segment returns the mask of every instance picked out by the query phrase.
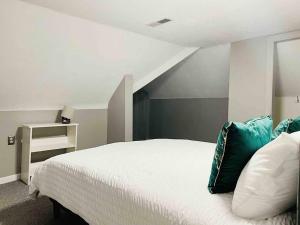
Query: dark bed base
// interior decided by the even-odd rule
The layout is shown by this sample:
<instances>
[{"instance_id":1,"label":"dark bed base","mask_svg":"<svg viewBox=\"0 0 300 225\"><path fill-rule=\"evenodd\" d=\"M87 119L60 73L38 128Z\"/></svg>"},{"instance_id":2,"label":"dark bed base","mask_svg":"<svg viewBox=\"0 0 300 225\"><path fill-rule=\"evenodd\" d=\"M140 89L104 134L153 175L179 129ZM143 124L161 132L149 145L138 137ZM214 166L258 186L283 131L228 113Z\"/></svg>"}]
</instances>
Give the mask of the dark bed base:
<instances>
[{"instance_id":1,"label":"dark bed base","mask_svg":"<svg viewBox=\"0 0 300 225\"><path fill-rule=\"evenodd\" d=\"M88 225L81 217L74 213L70 210L61 205L61 204L53 199L49 198L53 205L53 213L54 219L60 219L62 214L62 211L66 212L66 213L73 218L76 222L77 225L77 221L79 225Z\"/></svg>"},{"instance_id":2,"label":"dark bed base","mask_svg":"<svg viewBox=\"0 0 300 225\"><path fill-rule=\"evenodd\" d=\"M61 204L54 200L50 198L51 203L52 201L53 207L53 215L55 219L56 219L60 218L61 212L60 210L63 208L65 209L63 210L68 210L61 205Z\"/></svg>"}]
</instances>

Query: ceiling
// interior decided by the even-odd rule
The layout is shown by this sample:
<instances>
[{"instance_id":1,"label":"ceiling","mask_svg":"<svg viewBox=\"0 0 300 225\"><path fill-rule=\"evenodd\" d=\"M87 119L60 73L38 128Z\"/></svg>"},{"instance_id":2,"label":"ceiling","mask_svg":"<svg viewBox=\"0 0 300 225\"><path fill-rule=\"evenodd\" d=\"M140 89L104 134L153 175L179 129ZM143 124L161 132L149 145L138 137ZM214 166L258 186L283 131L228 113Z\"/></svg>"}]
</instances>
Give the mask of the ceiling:
<instances>
[{"instance_id":1,"label":"ceiling","mask_svg":"<svg viewBox=\"0 0 300 225\"><path fill-rule=\"evenodd\" d=\"M0 42L0 74L1 78L0 87L0 110L21 110L44 109L55 109L60 108L64 105L71 105L77 108L101 108L106 107L108 102L122 78L127 74L132 74L135 82L138 81L144 83L151 78L159 72L165 72L160 69L163 65L180 61L193 52L188 48L148 37L124 30L91 22L80 18L74 17L18 0L0 0L0 25L1 29Z\"/></svg>"},{"instance_id":2,"label":"ceiling","mask_svg":"<svg viewBox=\"0 0 300 225\"><path fill-rule=\"evenodd\" d=\"M125 29L170 42L182 45L202 47L241 40L261 36L290 31L300 29L300 0L190 0L106 0L23 0L46 7L71 15L76 16ZM171 22L154 28L145 25L167 17L172 20Z\"/></svg>"}]
</instances>

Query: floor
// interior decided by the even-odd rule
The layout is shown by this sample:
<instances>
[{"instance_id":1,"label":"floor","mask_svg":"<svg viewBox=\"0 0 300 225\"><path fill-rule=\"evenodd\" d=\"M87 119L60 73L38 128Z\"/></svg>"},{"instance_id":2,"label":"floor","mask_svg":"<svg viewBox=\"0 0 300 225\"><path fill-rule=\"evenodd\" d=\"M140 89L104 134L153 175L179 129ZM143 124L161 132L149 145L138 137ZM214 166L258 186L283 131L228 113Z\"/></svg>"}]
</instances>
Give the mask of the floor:
<instances>
[{"instance_id":1,"label":"floor","mask_svg":"<svg viewBox=\"0 0 300 225\"><path fill-rule=\"evenodd\" d=\"M0 185L0 225L86 225L86 223L80 218L72 214L62 211L61 217L58 219L53 218L52 204L47 197L40 197L36 199L34 196L29 195L29 187L21 182L17 181L6 184Z\"/></svg>"}]
</instances>

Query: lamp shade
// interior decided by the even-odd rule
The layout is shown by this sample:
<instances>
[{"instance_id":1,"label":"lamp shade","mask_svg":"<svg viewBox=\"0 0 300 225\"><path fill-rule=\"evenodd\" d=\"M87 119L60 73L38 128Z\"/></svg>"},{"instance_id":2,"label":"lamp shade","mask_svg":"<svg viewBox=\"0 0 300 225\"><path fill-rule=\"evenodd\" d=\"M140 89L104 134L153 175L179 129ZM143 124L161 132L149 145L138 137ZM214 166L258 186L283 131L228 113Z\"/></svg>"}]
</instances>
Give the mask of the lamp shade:
<instances>
[{"instance_id":1,"label":"lamp shade","mask_svg":"<svg viewBox=\"0 0 300 225\"><path fill-rule=\"evenodd\" d=\"M70 120L73 119L74 111L74 109L72 107L68 106L64 106L61 116L62 117L66 118Z\"/></svg>"}]
</instances>

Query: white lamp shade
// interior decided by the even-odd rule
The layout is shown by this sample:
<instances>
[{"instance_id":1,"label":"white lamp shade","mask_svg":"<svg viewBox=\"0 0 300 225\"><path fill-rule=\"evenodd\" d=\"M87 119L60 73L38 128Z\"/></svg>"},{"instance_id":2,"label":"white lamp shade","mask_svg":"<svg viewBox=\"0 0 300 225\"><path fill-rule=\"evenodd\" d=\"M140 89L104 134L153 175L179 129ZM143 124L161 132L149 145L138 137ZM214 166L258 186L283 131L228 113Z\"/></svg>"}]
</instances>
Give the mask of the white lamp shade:
<instances>
[{"instance_id":1,"label":"white lamp shade","mask_svg":"<svg viewBox=\"0 0 300 225\"><path fill-rule=\"evenodd\" d=\"M61 116L62 117L66 118L71 120L72 118L73 120L74 110L72 107L69 106L64 106Z\"/></svg>"}]
</instances>

